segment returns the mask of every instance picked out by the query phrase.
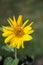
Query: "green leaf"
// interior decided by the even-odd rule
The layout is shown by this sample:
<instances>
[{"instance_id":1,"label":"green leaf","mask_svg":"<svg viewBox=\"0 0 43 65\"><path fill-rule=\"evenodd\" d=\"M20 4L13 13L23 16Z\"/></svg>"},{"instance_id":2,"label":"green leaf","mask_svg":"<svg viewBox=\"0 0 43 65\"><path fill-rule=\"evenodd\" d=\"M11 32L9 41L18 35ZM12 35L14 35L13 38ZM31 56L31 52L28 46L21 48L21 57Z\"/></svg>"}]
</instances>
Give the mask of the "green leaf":
<instances>
[{"instance_id":1,"label":"green leaf","mask_svg":"<svg viewBox=\"0 0 43 65\"><path fill-rule=\"evenodd\" d=\"M15 61L14 59L11 65L18 65L19 59L15 59Z\"/></svg>"},{"instance_id":2,"label":"green leaf","mask_svg":"<svg viewBox=\"0 0 43 65\"><path fill-rule=\"evenodd\" d=\"M4 65L11 65L13 61L13 58L9 57L7 57L4 62Z\"/></svg>"},{"instance_id":3,"label":"green leaf","mask_svg":"<svg viewBox=\"0 0 43 65\"><path fill-rule=\"evenodd\" d=\"M13 48L8 45L4 46L2 46L2 50L3 49L7 51L12 52L10 51L14 52L14 48Z\"/></svg>"},{"instance_id":4,"label":"green leaf","mask_svg":"<svg viewBox=\"0 0 43 65\"><path fill-rule=\"evenodd\" d=\"M2 56L0 54L0 62L2 60Z\"/></svg>"},{"instance_id":5,"label":"green leaf","mask_svg":"<svg viewBox=\"0 0 43 65\"><path fill-rule=\"evenodd\" d=\"M18 65L19 60L17 59L14 60L12 57L7 57L4 62L4 65Z\"/></svg>"}]
</instances>

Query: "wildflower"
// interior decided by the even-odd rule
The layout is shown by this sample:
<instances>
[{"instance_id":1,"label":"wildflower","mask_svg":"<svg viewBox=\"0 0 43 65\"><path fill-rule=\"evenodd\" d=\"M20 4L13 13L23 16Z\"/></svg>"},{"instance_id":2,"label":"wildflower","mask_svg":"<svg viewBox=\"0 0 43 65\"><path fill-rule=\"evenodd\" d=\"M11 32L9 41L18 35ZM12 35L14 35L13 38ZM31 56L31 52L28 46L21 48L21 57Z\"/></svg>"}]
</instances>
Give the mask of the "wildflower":
<instances>
[{"instance_id":1,"label":"wildflower","mask_svg":"<svg viewBox=\"0 0 43 65\"><path fill-rule=\"evenodd\" d=\"M2 26L3 32L2 36L5 37L7 37L4 42L5 43L9 45L14 48L21 49L19 48L24 48L24 41L28 41L32 40L32 36L29 34L31 34L35 31L32 29L32 26L33 22L30 24L26 26L26 24L27 24L29 20L26 20L23 24L22 21L22 15L19 15L17 22L16 21L15 17L13 17L13 21L10 17L8 20L9 25L10 23L10 27L4 26ZM9 44L9 42L10 42L10 43Z\"/></svg>"}]
</instances>

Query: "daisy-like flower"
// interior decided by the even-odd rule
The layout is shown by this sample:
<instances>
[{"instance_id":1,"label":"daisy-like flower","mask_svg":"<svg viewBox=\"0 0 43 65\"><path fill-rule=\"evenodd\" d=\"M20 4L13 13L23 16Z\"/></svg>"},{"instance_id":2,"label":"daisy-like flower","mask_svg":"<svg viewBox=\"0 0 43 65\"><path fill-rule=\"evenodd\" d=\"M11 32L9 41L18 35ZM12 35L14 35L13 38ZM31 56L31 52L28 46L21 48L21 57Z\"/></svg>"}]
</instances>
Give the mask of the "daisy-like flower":
<instances>
[{"instance_id":1,"label":"daisy-like flower","mask_svg":"<svg viewBox=\"0 0 43 65\"><path fill-rule=\"evenodd\" d=\"M14 48L21 49L19 48L24 48L24 41L28 41L32 40L32 36L29 34L31 34L35 31L32 29L32 26L33 22L26 26L26 24L27 24L29 20L26 20L23 24L22 21L22 15L19 15L17 22L16 21L15 17L13 17L13 21L10 17L8 20L9 25L10 23L10 27L4 26L2 26L3 32L2 36L5 37L7 37L4 42L5 43L9 45Z\"/></svg>"}]
</instances>

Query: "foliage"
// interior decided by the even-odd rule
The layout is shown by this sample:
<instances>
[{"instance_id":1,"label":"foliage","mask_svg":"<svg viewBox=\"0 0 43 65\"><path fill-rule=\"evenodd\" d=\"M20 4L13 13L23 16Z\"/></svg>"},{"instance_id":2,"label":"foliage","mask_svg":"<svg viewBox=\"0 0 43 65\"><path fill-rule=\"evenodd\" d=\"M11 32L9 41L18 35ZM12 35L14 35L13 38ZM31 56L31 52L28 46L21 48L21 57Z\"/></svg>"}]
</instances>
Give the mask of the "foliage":
<instances>
[{"instance_id":1,"label":"foliage","mask_svg":"<svg viewBox=\"0 0 43 65\"><path fill-rule=\"evenodd\" d=\"M14 60L13 58L9 57L7 57L4 62L4 65L18 65L19 60L17 59Z\"/></svg>"}]
</instances>

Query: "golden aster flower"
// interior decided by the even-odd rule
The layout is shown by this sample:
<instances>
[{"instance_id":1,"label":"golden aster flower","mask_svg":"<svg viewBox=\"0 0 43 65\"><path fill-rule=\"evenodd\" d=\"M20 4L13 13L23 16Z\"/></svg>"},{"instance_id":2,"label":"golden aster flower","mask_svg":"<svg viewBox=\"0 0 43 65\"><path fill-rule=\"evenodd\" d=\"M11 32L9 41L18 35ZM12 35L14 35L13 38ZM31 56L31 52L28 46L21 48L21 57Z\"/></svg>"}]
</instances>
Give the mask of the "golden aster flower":
<instances>
[{"instance_id":1,"label":"golden aster flower","mask_svg":"<svg viewBox=\"0 0 43 65\"><path fill-rule=\"evenodd\" d=\"M17 22L16 21L15 17L13 17L13 21L10 17L8 20L8 24L9 23L11 27L3 26L2 25L3 32L2 36L5 37L7 37L4 42L14 48L21 49L19 48L24 48L24 41L28 41L32 40L32 36L29 34L31 34L35 31L32 29L32 26L33 22L30 24L26 26L26 24L27 24L29 20L26 20L23 24L22 21L22 15L19 15ZM9 42L10 42L10 43L9 44Z\"/></svg>"}]
</instances>

